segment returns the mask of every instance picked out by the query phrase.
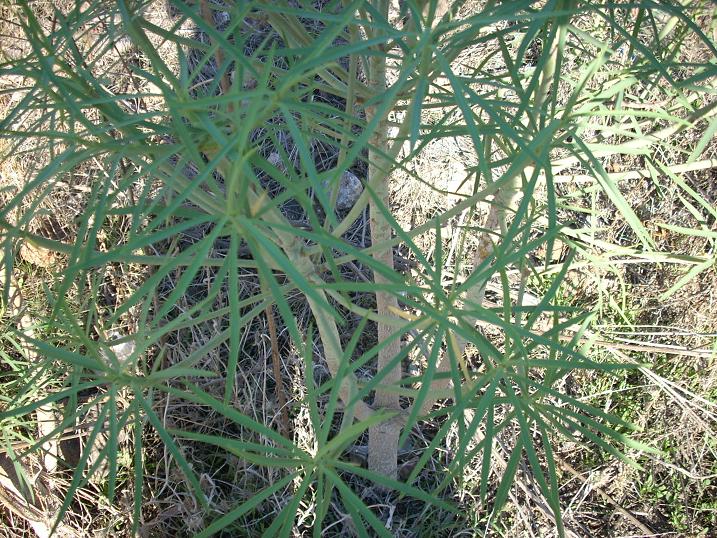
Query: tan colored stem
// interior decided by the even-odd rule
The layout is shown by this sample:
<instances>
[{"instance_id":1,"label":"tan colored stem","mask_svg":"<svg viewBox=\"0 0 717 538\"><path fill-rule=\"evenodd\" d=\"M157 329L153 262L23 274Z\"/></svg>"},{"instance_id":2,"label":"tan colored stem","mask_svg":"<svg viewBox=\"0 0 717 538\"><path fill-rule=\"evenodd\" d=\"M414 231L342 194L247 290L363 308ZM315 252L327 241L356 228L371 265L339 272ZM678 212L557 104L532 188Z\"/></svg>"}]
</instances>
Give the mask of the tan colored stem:
<instances>
[{"instance_id":1,"label":"tan colored stem","mask_svg":"<svg viewBox=\"0 0 717 538\"><path fill-rule=\"evenodd\" d=\"M380 121L376 130L372 137L368 155L369 163L368 177L374 192L369 204L372 244L379 244L390 240L392 236L392 227L382 212L390 208L387 171L389 164L381 153L388 148L388 137L386 121ZM396 479L398 470L397 462L400 428L394 422L383 422L369 428L368 457L369 470ZM400 364L390 368L390 364L400 352L400 340L394 327L378 321L378 342L385 345L378 352L377 371L385 375L382 380L382 385L394 385L399 383L401 378L401 369ZM370 84L375 93L385 92L386 82L386 58L378 54L370 59ZM376 389L372 408L400 411L399 397L397 393ZM398 308L398 303L395 295L382 291L376 291L377 315L391 317ZM384 267L394 270L393 249L391 245L373 252L373 258ZM376 5L382 17L388 19L388 1L379 0ZM390 283L382 274L374 271L374 282L379 285ZM371 121L375 114L375 107L367 107L367 121ZM382 180L375 182L371 180L376 176L382 176Z\"/></svg>"}]
</instances>

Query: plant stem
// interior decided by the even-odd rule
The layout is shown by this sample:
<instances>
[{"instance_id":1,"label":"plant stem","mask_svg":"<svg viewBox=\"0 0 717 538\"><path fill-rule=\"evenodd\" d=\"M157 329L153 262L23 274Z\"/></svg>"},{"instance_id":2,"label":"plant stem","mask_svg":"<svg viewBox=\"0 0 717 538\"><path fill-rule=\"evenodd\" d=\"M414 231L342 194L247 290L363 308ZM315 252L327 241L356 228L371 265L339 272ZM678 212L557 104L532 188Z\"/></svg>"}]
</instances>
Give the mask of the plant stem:
<instances>
[{"instance_id":1,"label":"plant stem","mask_svg":"<svg viewBox=\"0 0 717 538\"><path fill-rule=\"evenodd\" d=\"M368 155L369 165L368 176L374 190L370 203L370 219L372 244L378 244L391 240L392 228L382 211L389 209L389 200L388 177L384 174L389 164L382 154L388 147L387 122L383 119L372 136ZM395 479L397 475L398 442L401 429L393 422L384 422L369 428L368 457L368 465L370 470ZM378 341L388 343L379 350L378 357L377 371L382 372L388 368L390 363L400 352L400 340L394 328L382 322L378 322ZM386 87L386 59L382 54L370 57L369 64L371 89L378 95L384 92ZM374 409L400 410L399 398L397 393L376 389L373 404ZM392 311L399 309L396 297L388 292L376 291L377 314L383 316L392 316ZM393 249L390 245L373 253L373 259L390 269L394 268ZM401 369L399 364L387 371L382 384L386 385L397 384L401 378ZM376 8L384 19L388 19L388 1L378 0ZM389 281L382 275L375 271L374 278L375 284L384 284ZM369 123L375 114L375 107L367 107L366 115ZM383 175L382 180L374 183L372 177Z\"/></svg>"}]
</instances>

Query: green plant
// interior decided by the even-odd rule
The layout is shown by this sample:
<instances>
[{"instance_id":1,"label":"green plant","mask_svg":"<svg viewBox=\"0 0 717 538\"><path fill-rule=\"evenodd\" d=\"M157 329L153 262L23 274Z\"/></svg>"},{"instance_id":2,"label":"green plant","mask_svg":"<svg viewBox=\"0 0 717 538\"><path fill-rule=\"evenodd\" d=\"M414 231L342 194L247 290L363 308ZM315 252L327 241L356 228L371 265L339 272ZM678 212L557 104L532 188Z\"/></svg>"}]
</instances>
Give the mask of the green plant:
<instances>
[{"instance_id":1,"label":"green plant","mask_svg":"<svg viewBox=\"0 0 717 538\"><path fill-rule=\"evenodd\" d=\"M25 338L45 359L27 370L53 369L64 385L39 401L26 402L32 381L0 413L3 421L29 415L50 401L66 410L62 419L37 447L100 403L87 445L104 432L108 438L95 462L84 450L57 518L69 509L75 492L104 461L109 467L106 490L111 503L116 488L120 430L134 429L135 525L142 506L142 431L154 428L200 503L211 510L201 483L180 446L183 441L209 445L257 465L280 470L274 482L212 521L200 535L221 531L287 488L291 499L263 532L289 536L300 504L307 497L315 503L314 534L318 536L333 499L339 498L359 535L390 535L383 523L351 487L350 476L453 513L457 509L443 493L473 463L479 465L478 495L497 512L504 505L519 469L529 470L562 533L558 479L551 441L554 433L589 442L622 459L622 445L649 450L615 431L631 425L559 391L559 382L574 369L615 370L627 365L592 361L578 347L590 314L563 307L555 300L573 258L557 266L550 264L557 239L585 250L588 264L601 261L586 248L598 243L590 229L568 229L558 216L566 204L555 188L557 175L577 166L618 209L635 237L622 254L667 261L618 187L621 179L606 172L600 158L609 153L640 154L656 169L652 148L715 114L715 104L692 105L710 92L700 84L714 74L714 63L699 63L678 79L673 49L689 34L715 52L686 7L673 3L645 2L602 6L567 0L463 3L405 1L400 14L390 14L388 1L285 2L172 3L179 16L167 30L147 17L148 2L93 2L41 15L33 4L21 3L21 23L33 54L2 66L1 73L24 77L23 96L0 124L16 152L42 152L51 157L1 210L6 283L11 277L14 254L23 242L65 254L67 264L49 290L48 338ZM285 330L303 362L306 398L295 405L308 409L314 436L312 447L300 447L287 435L237 409L234 400L243 336L262 315ZM467 170L458 202L410 230L399 226L389 200L392 173L407 168L434 141L459 136L471 141L476 164ZM72 183L75 170L89 165L89 186L71 243L36 234L31 223L60 182ZM237 434L210 434L165 425L154 404L160 393L221 415ZM103 305L98 290L108 266L130 264L152 268L119 305ZM398 449L427 417L441 424L406 479L398 480ZM213 322L217 332L171 366L162 361L166 337ZM453 428L459 438L443 478L426 490L415 482ZM368 171L362 194L345 213L335 209L342 175L349 169ZM656 87L674 97L675 108L636 113L620 104ZM447 267L443 231L457 217L464 218L453 266ZM349 462L343 454L368 432L368 470ZM369 207L371 246L357 243L346 235ZM127 221L127 233L115 244L99 246L110 220ZM534 303L525 302L527 279L550 274L551 281ZM212 274L202 295L182 309L176 307L206 270ZM394 269L394 248L400 244L417 266L408 275ZM413 353L427 363L418 379L402 376L402 365ZM335 148L335 163L318 167L313 143ZM317 384L316 336L331 377ZM605 40L592 37L582 26L584 17L607 29ZM119 67L128 71L129 87L119 90L108 77ZM373 273L368 282L346 277L347 267L358 265ZM486 306L487 285L499 283L499 307ZM692 267L685 279L704 269L711 259L679 259ZM108 56L129 41L138 60ZM201 385L212 376L222 379L222 394L213 394ZM415 239L431 231L436 239L431 249L420 248ZM259 40L243 24L247 19L267 28ZM301 322L295 295L311 312L309 324ZM207 368L205 358L213 353L222 358L220 371ZM494 462L507 457L496 484L491 484ZM460 53L483 48L489 51L466 63ZM188 37L178 31L189 23L206 37ZM612 59L624 52L635 60L625 69ZM248 274L259 283L250 294L241 287ZM378 341L366 346L363 338L375 325ZM214 12L228 14L228 22L219 30ZM118 357L117 344L131 343L132 352ZM376 309L361 302L367 293L376 294ZM356 374L371 365L377 370L369 380ZM686 162L697 163L704 136ZM98 20L105 22L98 36L88 31ZM349 313L359 324L342 332ZM499 338L487 338L484 327L498 329ZM170 290L157 291L169 278Z\"/></svg>"}]
</instances>

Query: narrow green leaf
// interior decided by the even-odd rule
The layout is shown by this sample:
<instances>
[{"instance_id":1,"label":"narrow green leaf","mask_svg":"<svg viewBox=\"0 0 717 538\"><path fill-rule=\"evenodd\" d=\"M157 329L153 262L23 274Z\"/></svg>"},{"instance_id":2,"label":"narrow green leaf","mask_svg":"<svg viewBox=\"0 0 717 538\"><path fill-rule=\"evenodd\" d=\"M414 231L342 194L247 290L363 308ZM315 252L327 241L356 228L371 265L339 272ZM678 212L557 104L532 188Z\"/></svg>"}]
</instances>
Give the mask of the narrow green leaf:
<instances>
[{"instance_id":1,"label":"narrow green leaf","mask_svg":"<svg viewBox=\"0 0 717 538\"><path fill-rule=\"evenodd\" d=\"M163 425L161 421L152 408L152 406L140 394L137 398L149 421L164 443L164 444L187 479L195 495L199 502L205 509L209 508L208 502L201 487L199 480L189 464L184 457L181 451Z\"/></svg>"},{"instance_id":2,"label":"narrow green leaf","mask_svg":"<svg viewBox=\"0 0 717 538\"><path fill-rule=\"evenodd\" d=\"M288 475L266 488L257 493L220 518L216 520L197 535L197 538L205 538L213 535L226 528L239 518L255 509L268 498L289 485L300 473L296 472Z\"/></svg>"}]
</instances>

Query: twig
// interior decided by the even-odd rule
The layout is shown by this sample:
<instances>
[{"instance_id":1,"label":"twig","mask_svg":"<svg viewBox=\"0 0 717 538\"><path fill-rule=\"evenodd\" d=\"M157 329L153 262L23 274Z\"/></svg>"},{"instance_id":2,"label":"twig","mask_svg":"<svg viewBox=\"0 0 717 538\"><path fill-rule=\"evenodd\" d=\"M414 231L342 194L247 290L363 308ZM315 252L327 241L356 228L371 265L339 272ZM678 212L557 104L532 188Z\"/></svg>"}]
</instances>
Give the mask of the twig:
<instances>
[{"instance_id":1,"label":"twig","mask_svg":"<svg viewBox=\"0 0 717 538\"><path fill-rule=\"evenodd\" d=\"M280 410L280 427L282 435L288 439L291 434L286 399L281 372L281 361L279 353L277 335L272 306L268 305L265 310L271 343L273 370L275 380L277 400Z\"/></svg>"},{"instance_id":2,"label":"twig","mask_svg":"<svg viewBox=\"0 0 717 538\"><path fill-rule=\"evenodd\" d=\"M663 168L673 174L679 174L697 171L709 170L717 167L717 159L707 159L688 163L684 163ZM617 172L607 173L607 177L612 181L631 180L652 177L652 171L648 169L639 169L623 172ZM553 176L553 183L568 183L572 182L583 183L592 183L596 181L594 176L586 174L564 174Z\"/></svg>"},{"instance_id":3,"label":"twig","mask_svg":"<svg viewBox=\"0 0 717 538\"><path fill-rule=\"evenodd\" d=\"M50 536L50 525L47 524L48 518L44 513L30 503L13 487L12 483L6 480L0 475L0 503L9 511L21 519L27 522L38 536ZM67 532L68 530L63 524L59 525L57 535L65 535L62 531ZM67 536L73 536L68 533Z\"/></svg>"},{"instance_id":4,"label":"twig","mask_svg":"<svg viewBox=\"0 0 717 538\"><path fill-rule=\"evenodd\" d=\"M654 530L641 522L631 513L614 500L610 495L598 486L588 483L587 479L585 478L567 462L561 458L558 454L554 454L556 460L562 468L586 484L587 484L590 489L596 492L601 496L622 515L636 527L647 535L651 536L656 534Z\"/></svg>"},{"instance_id":5,"label":"twig","mask_svg":"<svg viewBox=\"0 0 717 538\"><path fill-rule=\"evenodd\" d=\"M591 344L614 350L618 349L631 351L653 353L660 353L668 355L688 356L692 357L707 358L713 357L717 354L714 350L707 348L691 348L667 344L651 343L625 342L617 342L600 339L591 341L588 337L584 337L579 340L584 343L590 341ZM560 339L566 341L572 340L571 335L561 335Z\"/></svg>"}]
</instances>

